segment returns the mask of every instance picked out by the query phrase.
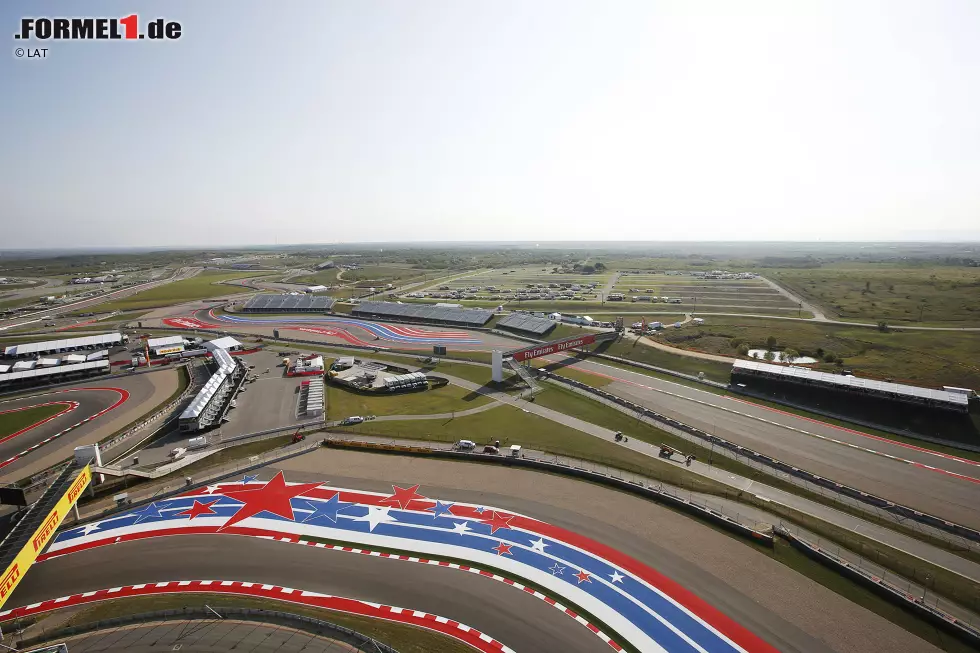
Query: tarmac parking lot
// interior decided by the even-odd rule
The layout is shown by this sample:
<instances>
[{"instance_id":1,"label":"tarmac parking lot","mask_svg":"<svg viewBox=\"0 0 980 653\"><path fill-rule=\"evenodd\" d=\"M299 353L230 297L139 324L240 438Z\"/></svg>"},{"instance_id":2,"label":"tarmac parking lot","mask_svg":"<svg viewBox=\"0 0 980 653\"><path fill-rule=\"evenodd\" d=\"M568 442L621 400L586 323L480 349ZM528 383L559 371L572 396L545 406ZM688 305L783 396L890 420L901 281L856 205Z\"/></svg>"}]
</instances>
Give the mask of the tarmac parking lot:
<instances>
[{"instance_id":1,"label":"tarmac parking lot","mask_svg":"<svg viewBox=\"0 0 980 653\"><path fill-rule=\"evenodd\" d=\"M186 447L190 438L205 435L210 443L215 444L250 433L305 423L312 420L304 415L297 415L299 400L299 389L303 381L311 377L286 377L281 358L276 352L281 351L277 348L242 356L241 360L254 368L249 370L249 375L257 377L254 382L246 382L243 386L244 390L235 396L236 407L229 410L227 414L229 420L219 427L203 433L186 434L175 431L140 451L138 455L140 466L153 466L168 461L172 450L178 447ZM131 458L125 462L131 464Z\"/></svg>"}]
</instances>

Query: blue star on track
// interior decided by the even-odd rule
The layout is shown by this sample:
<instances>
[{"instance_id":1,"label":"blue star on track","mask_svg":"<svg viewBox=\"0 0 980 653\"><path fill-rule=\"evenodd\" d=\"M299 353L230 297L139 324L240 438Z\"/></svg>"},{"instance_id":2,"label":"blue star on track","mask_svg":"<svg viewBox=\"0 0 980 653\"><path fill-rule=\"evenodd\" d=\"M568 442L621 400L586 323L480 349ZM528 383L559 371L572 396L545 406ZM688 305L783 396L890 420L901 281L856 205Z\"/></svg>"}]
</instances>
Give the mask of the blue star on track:
<instances>
[{"instance_id":1,"label":"blue star on track","mask_svg":"<svg viewBox=\"0 0 980 653\"><path fill-rule=\"evenodd\" d=\"M335 495L325 502L321 501L303 500L313 512L304 519L303 523L311 522L321 517L323 517L336 524L338 514L355 503L343 502L339 500L339 495Z\"/></svg>"},{"instance_id":2,"label":"blue star on track","mask_svg":"<svg viewBox=\"0 0 980 653\"><path fill-rule=\"evenodd\" d=\"M451 514L451 509L454 504L450 502L443 503L443 502L437 500L435 506L426 509L427 511L434 512L434 516L438 517L445 514Z\"/></svg>"},{"instance_id":3,"label":"blue star on track","mask_svg":"<svg viewBox=\"0 0 980 653\"><path fill-rule=\"evenodd\" d=\"M245 475L242 481L241 481L243 485L246 485L255 480L258 478L258 475Z\"/></svg>"},{"instance_id":4,"label":"blue star on track","mask_svg":"<svg viewBox=\"0 0 980 653\"><path fill-rule=\"evenodd\" d=\"M137 518L133 525L138 524L148 519L155 518L163 518L155 502L154 502L131 514L137 515Z\"/></svg>"}]
</instances>

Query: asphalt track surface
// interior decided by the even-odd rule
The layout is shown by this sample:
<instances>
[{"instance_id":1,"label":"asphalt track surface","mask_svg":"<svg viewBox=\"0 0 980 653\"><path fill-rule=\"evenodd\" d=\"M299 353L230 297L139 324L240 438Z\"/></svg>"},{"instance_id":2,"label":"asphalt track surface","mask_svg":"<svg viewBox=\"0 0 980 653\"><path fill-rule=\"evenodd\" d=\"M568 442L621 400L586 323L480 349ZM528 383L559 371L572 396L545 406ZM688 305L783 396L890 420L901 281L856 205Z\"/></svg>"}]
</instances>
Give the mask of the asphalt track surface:
<instances>
[{"instance_id":1,"label":"asphalt track surface","mask_svg":"<svg viewBox=\"0 0 980 653\"><path fill-rule=\"evenodd\" d=\"M894 625L792 571L741 542L655 504L614 491L533 472L347 452L321 451L281 463L293 481L330 479L332 485L382 492L390 491L391 483L423 482L425 494L494 505L531 515L604 543L651 566L686 587L782 651L814 652L935 651L933 647ZM234 535L179 535L119 543L49 559L31 568L6 608L108 587L186 579L244 580L282 585L427 611L464 622L520 651L605 651L609 648L582 626L546 604L502 583L455 570ZM266 468L259 478L271 478L279 470Z\"/></svg>"},{"instance_id":2,"label":"asphalt track surface","mask_svg":"<svg viewBox=\"0 0 980 653\"><path fill-rule=\"evenodd\" d=\"M557 651L604 653L611 649L584 627L541 600L491 579L450 569L238 536L186 535L123 543L52 559L32 567L7 607L28 604L53 597L121 585L199 578L219 580L238 580L287 586L434 613L464 623L504 642L519 651Z\"/></svg>"},{"instance_id":3,"label":"asphalt track surface","mask_svg":"<svg viewBox=\"0 0 980 653\"><path fill-rule=\"evenodd\" d=\"M111 375L90 379L74 385L50 389L39 389L31 396L3 401L0 405L1 410L58 401L76 401L80 403L76 409L0 444L0 461L4 461L72 425L94 415L116 403L120 398L120 393L110 388L119 388L129 394L127 400L112 410L68 432L0 469L0 481L9 482L26 477L71 456L75 446L96 442L155 408L161 402L171 395L176 386L176 377L172 369L130 376ZM90 388L107 388L98 391Z\"/></svg>"},{"instance_id":4,"label":"asphalt track surface","mask_svg":"<svg viewBox=\"0 0 980 653\"><path fill-rule=\"evenodd\" d=\"M927 448L910 446L752 403L611 366L592 360L574 362L574 368L612 379L606 390L683 422L822 476L971 527L980 528L980 506L976 499L980 492L980 463L932 451ZM550 361L571 360L566 357L548 357Z\"/></svg>"}]
</instances>

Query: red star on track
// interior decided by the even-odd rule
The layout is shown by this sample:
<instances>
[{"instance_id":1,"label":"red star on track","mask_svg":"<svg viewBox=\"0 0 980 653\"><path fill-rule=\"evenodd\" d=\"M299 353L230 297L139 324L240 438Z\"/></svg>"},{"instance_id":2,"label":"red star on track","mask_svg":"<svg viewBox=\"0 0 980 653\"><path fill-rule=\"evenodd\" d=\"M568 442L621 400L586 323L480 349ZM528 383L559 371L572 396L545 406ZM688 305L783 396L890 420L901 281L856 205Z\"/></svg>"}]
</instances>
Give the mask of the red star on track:
<instances>
[{"instance_id":1,"label":"red star on track","mask_svg":"<svg viewBox=\"0 0 980 653\"><path fill-rule=\"evenodd\" d=\"M501 542L496 546L492 550L496 551L498 556L503 555L513 555L511 552L512 545L509 545Z\"/></svg>"},{"instance_id":2,"label":"red star on track","mask_svg":"<svg viewBox=\"0 0 980 653\"><path fill-rule=\"evenodd\" d=\"M578 580L578 584L585 582L592 583L589 573L583 570L581 570L574 575Z\"/></svg>"},{"instance_id":3,"label":"red star on track","mask_svg":"<svg viewBox=\"0 0 980 653\"><path fill-rule=\"evenodd\" d=\"M509 523L515 518L511 515L506 517L494 511L493 511L490 518L482 519L480 523L488 524L491 529L491 534L493 534L500 529L510 529Z\"/></svg>"},{"instance_id":4,"label":"red star on track","mask_svg":"<svg viewBox=\"0 0 980 653\"><path fill-rule=\"evenodd\" d=\"M427 498L417 492L420 486L416 485L409 488L403 488L393 485L393 494L379 502L383 504L391 502L397 503L400 509L404 510L408 508L412 501L419 500L423 500Z\"/></svg>"},{"instance_id":5,"label":"red star on track","mask_svg":"<svg viewBox=\"0 0 980 653\"><path fill-rule=\"evenodd\" d=\"M259 513L266 512L291 520L296 520L289 500L305 494L320 486L320 483L306 483L287 486L281 471L261 488L253 488L238 490L226 490L222 493L227 497L245 504L218 530L220 531Z\"/></svg>"},{"instance_id":6,"label":"red star on track","mask_svg":"<svg viewBox=\"0 0 980 653\"><path fill-rule=\"evenodd\" d=\"M204 503L194 500L192 507L189 509L178 513L174 516L188 516L192 519L198 516L210 514L218 514L210 508L220 500L216 499L206 503Z\"/></svg>"}]
</instances>

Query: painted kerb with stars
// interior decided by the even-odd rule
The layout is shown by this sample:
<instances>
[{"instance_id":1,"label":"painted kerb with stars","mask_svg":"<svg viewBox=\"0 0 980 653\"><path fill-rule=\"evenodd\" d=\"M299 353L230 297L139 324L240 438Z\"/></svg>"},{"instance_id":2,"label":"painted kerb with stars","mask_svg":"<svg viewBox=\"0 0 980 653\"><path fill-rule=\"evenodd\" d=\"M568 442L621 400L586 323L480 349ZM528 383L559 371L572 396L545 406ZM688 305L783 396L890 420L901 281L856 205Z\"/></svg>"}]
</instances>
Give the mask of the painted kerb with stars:
<instances>
[{"instance_id":1,"label":"painted kerb with stars","mask_svg":"<svg viewBox=\"0 0 980 653\"><path fill-rule=\"evenodd\" d=\"M282 472L266 483L247 476L240 482L210 485L61 533L43 559L114 543L151 537L212 533L299 541L303 536L369 548L405 551L429 557L471 562L522 579L586 611L613 631L598 636L625 641L641 651L695 651L715 653L775 650L770 646L681 586L647 566L611 548L567 530L510 510L424 497L417 487L395 487L390 495L347 489L329 488L320 483L287 483Z\"/></svg>"}]
</instances>

